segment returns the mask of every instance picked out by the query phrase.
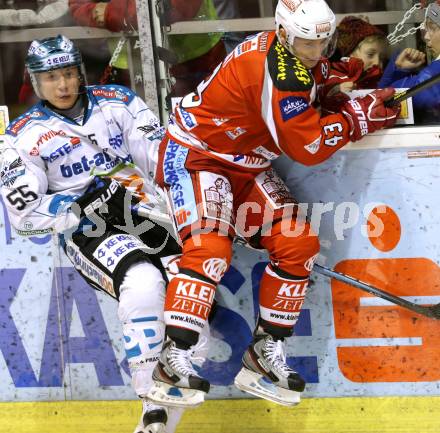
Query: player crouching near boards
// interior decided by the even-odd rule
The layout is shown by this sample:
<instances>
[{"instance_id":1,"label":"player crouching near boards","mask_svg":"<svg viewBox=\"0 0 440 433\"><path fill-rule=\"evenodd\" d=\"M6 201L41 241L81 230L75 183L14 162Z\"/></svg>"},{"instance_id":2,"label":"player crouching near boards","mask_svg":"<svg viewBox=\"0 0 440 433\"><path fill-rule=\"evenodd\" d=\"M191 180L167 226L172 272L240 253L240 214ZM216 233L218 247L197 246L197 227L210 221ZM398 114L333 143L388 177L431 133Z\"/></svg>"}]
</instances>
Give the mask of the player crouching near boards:
<instances>
[{"instance_id":1,"label":"player crouching near boards","mask_svg":"<svg viewBox=\"0 0 440 433\"><path fill-rule=\"evenodd\" d=\"M81 275L94 287L119 300L118 314L122 327L126 352L134 390L142 398L143 412L135 433L172 433L183 411L153 404L146 396L152 384L152 372L157 362L164 339L164 324L163 313L166 281L165 268L161 261L180 253L180 247L167 230L167 223L171 226L162 192L153 181L157 164L157 149L164 132L157 118L141 99L129 89L119 86L86 86L84 68L80 53L70 39L61 35L31 42L26 63L36 94L41 100L7 127L5 148L2 155L1 190L12 224L22 236L46 233L64 234L64 250Z\"/></svg>"}]
</instances>

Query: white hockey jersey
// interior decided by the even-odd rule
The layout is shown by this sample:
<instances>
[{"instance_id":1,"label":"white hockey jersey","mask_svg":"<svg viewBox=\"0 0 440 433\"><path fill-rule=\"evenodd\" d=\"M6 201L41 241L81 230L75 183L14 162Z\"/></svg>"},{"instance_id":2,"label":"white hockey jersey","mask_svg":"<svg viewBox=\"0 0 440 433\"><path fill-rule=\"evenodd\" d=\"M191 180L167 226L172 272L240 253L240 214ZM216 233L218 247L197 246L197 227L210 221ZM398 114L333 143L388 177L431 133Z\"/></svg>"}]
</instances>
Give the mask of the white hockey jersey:
<instances>
[{"instance_id":1,"label":"white hockey jersey","mask_svg":"<svg viewBox=\"0 0 440 433\"><path fill-rule=\"evenodd\" d=\"M60 233L77 225L79 221L70 210L71 203L86 190L95 175L105 173L127 185L142 198L142 212L167 225L170 220L166 208L165 194L154 182L157 163L157 148L165 132L157 118L141 99L130 90L121 86L87 86L88 106L81 125L56 113L40 102L12 122L7 129L0 157L0 180L1 192L13 227L22 235L33 235L55 231Z\"/></svg>"}]
</instances>

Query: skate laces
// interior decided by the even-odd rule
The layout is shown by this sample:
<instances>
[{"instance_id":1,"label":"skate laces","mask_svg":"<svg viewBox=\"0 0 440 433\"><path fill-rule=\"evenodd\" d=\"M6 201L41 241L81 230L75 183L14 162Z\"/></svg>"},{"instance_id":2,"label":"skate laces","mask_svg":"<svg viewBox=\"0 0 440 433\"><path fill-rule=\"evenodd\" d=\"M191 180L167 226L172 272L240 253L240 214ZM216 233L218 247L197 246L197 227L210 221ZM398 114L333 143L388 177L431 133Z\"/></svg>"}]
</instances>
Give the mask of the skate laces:
<instances>
[{"instance_id":1,"label":"skate laces","mask_svg":"<svg viewBox=\"0 0 440 433\"><path fill-rule=\"evenodd\" d=\"M169 351L167 355L167 360L170 366L176 371L181 374L185 376L198 376L190 360L191 350L178 349L173 341L169 348Z\"/></svg>"},{"instance_id":2,"label":"skate laces","mask_svg":"<svg viewBox=\"0 0 440 433\"><path fill-rule=\"evenodd\" d=\"M288 377L290 373L295 372L286 364L286 356L283 341L279 340L275 341L271 336L265 337L265 344L263 350L266 358L281 375L285 377Z\"/></svg>"}]
</instances>

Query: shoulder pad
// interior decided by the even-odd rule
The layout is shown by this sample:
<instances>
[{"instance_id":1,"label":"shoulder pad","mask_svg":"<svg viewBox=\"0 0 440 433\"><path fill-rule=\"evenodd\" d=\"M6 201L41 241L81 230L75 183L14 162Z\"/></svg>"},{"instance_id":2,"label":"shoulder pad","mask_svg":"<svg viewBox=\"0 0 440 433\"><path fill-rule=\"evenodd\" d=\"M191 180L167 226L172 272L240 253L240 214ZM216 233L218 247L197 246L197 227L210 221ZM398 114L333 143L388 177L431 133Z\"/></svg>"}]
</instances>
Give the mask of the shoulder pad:
<instances>
[{"instance_id":1,"label":"shoulder pad","mask_svg":"<svg viewBox=\"0 0 440 433\"><path fill-rule=\"evenodd\" d=\"M128 105L135 97L137 95L132 91L124 86L114 85L98 85L94 86L88 86L88 92L95 97L98 101L101 100L113 101L122 102Z\"/></svg>"},{"instance_id":2,"label":"shoulder pad","mask_svg":"<svg viewBox=\"0 0 440 433\"><path fill-rule=\"evenodd\" d=\"M308 91L312 89L314 84L313 76L301 62L300 60L290 54L280 43L276 37L269 50L267 57L269 72L276 88L283 91Z\"/></svg>"},{"instance_id":3,"label":"shoulder pad","mask_svg":"<svg viewBox=\"0 0 440 433\"><path fill-rule=\"evenodd\" d=\"M34 120L39 119L43 120L48 119L48 115L42 111L40 106L38 104L30 108L31 109L15 119L10 123L5 133L11 135L15 137L22 131L25 126Z\"/></svg>"}]
</instances>

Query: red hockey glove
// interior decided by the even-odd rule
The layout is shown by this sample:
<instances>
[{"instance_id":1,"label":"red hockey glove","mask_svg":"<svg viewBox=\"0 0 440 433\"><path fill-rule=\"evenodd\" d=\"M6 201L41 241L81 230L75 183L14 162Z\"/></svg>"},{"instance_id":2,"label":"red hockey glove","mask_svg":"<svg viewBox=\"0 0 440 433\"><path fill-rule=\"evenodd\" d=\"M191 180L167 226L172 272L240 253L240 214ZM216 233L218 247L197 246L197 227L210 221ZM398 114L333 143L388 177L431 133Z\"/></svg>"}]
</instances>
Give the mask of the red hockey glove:
<instances>
[{"instance_id":1,"label":"red hockey glove","mask_svg":"<svg viewBox=\"0 0 440 433\"><path fill-rule=\"evenodd\" d=\"M329 92L328 95L322 98L320 103L322 116L326 116L332 114L341 112L343 107L350 99L349 95L339 91L334 93Z\"/></svg>"},{"instance_id":2,"label":"red hockey glove","mask_svg":"<svg viewBox=\"0 0 440 433\"><path fill-rule=\"evenodd\" d=\"M376 90L364 97L360 97L350 100L343 104L341 111L349 122L351 127L350 138L352 142L360 140L364 135L386 127L390 127L394 125L400 110L400 104L387 107L383 103L395 94L395 89L389 88Z\"/></svg>"}]
</instances>

